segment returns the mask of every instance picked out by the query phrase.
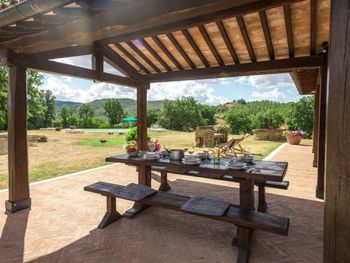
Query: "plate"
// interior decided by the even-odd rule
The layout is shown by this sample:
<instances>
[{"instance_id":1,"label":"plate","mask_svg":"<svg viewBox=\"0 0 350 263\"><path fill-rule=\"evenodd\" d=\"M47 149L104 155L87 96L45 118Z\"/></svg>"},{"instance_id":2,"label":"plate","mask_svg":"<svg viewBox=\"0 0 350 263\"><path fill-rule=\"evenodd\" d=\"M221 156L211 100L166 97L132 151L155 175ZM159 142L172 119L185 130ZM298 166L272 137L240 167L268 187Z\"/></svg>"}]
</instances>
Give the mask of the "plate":
<instances>
[{"instance_id":1,"label":"plate","mask_svg":"<svg viewBox=\"0 0 350 263\"><path fill-rule=\"evenodd\" d=\"M198 158L192 157L186 157L188 158L183 158L182 161L184 164L194 165L196 164L200 164L201 162L202 161Z\"/></svg>"}]
</instances>

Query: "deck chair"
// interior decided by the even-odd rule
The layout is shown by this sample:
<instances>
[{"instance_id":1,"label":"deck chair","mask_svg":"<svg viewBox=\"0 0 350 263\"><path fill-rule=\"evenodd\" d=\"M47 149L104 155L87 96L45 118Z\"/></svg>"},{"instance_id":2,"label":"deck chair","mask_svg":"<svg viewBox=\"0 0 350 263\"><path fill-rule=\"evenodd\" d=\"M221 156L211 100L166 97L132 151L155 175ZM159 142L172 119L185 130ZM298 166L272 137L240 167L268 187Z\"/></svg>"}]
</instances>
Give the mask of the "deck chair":
<instances>
[{"instance_id":1,"label":"deck chair","mask_svg":"<svg viewBox=\"0 0 350 263\"><path fill-rule=\"evenodd\" d=\"M250 136L250 134L246 134L240 138L234 139L234 138L225 143L221 144L220 147L220 156L225 157L233 156L237 157L237 154L243 154L244 150L241 144L244 140Z\"/></svg>"}]
</instances>

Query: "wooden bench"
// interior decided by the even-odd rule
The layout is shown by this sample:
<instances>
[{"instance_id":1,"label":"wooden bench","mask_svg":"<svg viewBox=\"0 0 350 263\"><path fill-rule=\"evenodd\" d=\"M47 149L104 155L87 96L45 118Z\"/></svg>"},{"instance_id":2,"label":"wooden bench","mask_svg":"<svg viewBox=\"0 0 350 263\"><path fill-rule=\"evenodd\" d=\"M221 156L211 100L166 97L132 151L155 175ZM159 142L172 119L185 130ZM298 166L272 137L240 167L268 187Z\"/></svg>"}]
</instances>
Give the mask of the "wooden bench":
<instances>
[{"instance_id":1,"label":"wooden bench","mask_svg":"<svg viewBox=\"0 0 350 263\"><path fill-rule=\"evenodd\" d=\"M197 215L234 224L240 227L241 231L246 230L260 230L286 236L288 235L289 225L289 219L256 211L244 212L237 205L231 204L222 216L210 216L199 214L194 214ZM97 183L84 187L85 191L101 194L107 198L107 211L98 227L103 228L123 217L116 211L116 198L125 198L120 194L126 187L124 186L102 182L97 182ZM138 202L144 205L164 208L184 212L181 208L191 197L159 191L142 199ZM238 239L238 248L240 249L240 253L249 253L249 249L246 248L246 240ZM237 262L247 262L247 256L238 256Z\"/></svg>"},{"instance_id":2,"label":"wooden bench","mask_svg":"<svg viewBox=\"0 0 350 263\"><path fill-rule=\"evenodd\" d=\"M289 181L277 182L270 181L262 182L256 181L255 184L258 188L258 211L261 212L266 212L267 209L266 192L265 188L267 187L287 190L289 186ZM193 176L198 176L200 173L196 171L191 171L191 170L179 172L177 171L173 171L167 170L163 167L159 166L152 166L151 169L156 172L160 172L161 178L161 184L158 190L161 191L167 191L171 189L168 183L167 178L167 174L168 172L176 174L188 175ZM229 175L226 179L224 175L223 180L236 181L230 176Z\"/></svg>"}]
</instances>

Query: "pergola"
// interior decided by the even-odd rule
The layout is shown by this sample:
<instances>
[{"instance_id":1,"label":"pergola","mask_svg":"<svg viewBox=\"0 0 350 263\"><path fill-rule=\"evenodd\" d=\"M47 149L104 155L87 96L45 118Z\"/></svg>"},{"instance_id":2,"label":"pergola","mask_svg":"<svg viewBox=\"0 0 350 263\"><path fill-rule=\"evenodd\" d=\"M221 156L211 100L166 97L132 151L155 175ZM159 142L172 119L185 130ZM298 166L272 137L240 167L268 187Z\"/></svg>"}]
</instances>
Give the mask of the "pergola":
<instances>
[{"instance_id":1,"label":"pergola","mask_svg":"<svg viewBox=\"0 0 350 263\"><path fill-rule=\"evenodd\" d=\"M152 82L215 78L278 73L290 73L300 94L315 94L314 148L315 158L314 165L318 165L318 180L316 195L323 198L325 174L326 178L324 257L325 262L345 262L350 256L348 249L350 232L349 216L350 186L350 118L348 114L350 106L349 86L350 46L350 3L346 0L280 0L187 0L173 1L151 0L25 0L0 11L0 53L1 63L9 67L8 117L9 199L6 204L6 209L11 212L30 207L28 172L26 113L27 102L26 85L26 69L31 69L128 86L137 89L138 142L142 150L147 146L147 114L146 110L147 92ZM92 69L87 69L57 62L52 59L92 54ZM147 184L150 179L150 171L140 168L139 183ZM118 76L104 72L104 60L125 76Z\"/></svg>"}]
</instances>

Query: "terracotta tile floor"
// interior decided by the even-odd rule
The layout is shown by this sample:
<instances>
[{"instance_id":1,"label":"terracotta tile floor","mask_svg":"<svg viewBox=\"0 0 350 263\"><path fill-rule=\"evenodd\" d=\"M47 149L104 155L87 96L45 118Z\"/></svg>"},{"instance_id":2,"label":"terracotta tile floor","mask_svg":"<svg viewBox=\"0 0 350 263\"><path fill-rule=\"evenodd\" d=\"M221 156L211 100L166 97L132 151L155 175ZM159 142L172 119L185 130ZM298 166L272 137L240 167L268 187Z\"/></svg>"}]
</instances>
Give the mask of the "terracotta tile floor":
<instances>
[{"instance_id":1,"label":"terracotta tile floor","mask_svg":"<svg viewBox=\"0 0 350 263\"><path fill-rule=\"evenodd\" d=\"M131 182L136 182L136 174L133 168L118 164L101 169L38 184L31 185L32 207L31 211L23 211L9 215L0 213L0 262L146 262L235 262L238 250L230 245L235 228L230 224L173 211L157 208L149 208L133 219L123 219L102 230L96 228L104 213L105 200L102 196L82 191L85 185L101 180L125 185ZM315 198L316 169L312 167L311 146L293 146L287 145L272 159L289 162L289 168L286 178L291 183L288 190L269 189L267 195L269 206L268 213L290 217L290 229L288 237L257 231L253 235L250 262L322 262L323 218L323 202ZM189 195L203 194L238 203L237 184L206 179L174 175L168 175L172 191ZM131 202L118 200L118 209L121 213L131 206ZM0 205L7 199L7 192L1 192L0 197ZM154 175L153 186L158 187L159 176Z\"/></svg>"}]
</instances>

